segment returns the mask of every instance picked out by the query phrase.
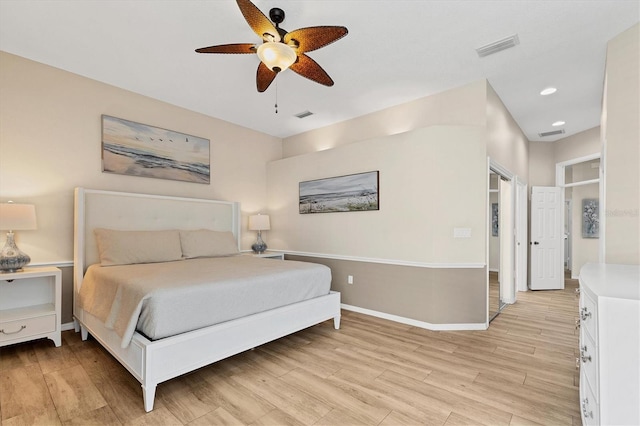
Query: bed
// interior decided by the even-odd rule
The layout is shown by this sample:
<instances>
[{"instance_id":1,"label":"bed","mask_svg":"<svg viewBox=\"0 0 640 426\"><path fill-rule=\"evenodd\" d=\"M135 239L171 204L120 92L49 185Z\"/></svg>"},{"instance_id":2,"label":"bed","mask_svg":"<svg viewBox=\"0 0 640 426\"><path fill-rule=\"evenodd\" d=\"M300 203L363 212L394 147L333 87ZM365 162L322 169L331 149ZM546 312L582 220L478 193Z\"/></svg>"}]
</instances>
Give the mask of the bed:
<instances>
[{"instance_id":1,"label":"bed","mask_svg":"<svg viewBox=\"0 0 640 426\"><path fill-rule=\"evenodd\" d=\"M82 291L85 274L91 265L100 264L95 229L106 229L126 231L207 230L232 234L235 247L240 249L240 203L232 202L75 188L74 255L74 320L77 331L81 332L83 341L90 334L114 356L142 385L144 406L147 412L153 409L156 388L158 384L207 365L327 320L333 319L335 329L340 327L340 294L332 291L297 302L286 301L284 306L273 307L188 331L179 331L166 337L161 334L153 340L141 331L131 329L128 336L100 315L84 309L81 300L81 292L85 293L89 285ZM231 269L244 270L246 262L258 261L258 269L277 270L277 264L290 262L268 259L257 259L243 254L231 257L229 262L241 262L241 266L235 265ZM188 262L198 263L197 270L203 271L205 259L190 259L177 261L188 272ZM128 270L125 275L138 276ZM137 264L127 268L138 268Z\"/></svg>"}]
</instances>

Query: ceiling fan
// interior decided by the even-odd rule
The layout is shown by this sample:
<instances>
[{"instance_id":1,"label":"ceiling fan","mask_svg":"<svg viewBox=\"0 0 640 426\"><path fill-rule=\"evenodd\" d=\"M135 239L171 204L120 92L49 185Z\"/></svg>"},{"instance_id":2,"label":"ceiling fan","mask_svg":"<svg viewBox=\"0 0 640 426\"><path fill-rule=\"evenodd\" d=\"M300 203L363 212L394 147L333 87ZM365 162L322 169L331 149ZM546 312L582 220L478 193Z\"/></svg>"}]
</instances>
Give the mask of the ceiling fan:
<instances>
[{"instance_id":1,"label":"ceiling fan","mask_svg":"<svg viewBox=\"0 0 640 426\"><path fill-rule=\"evenodd\" d=\"M269 13L270 21L250 0L236 0L242 14L255 33L263 40L262 44L243 43L218 45L196 49L197 53L252 54L256 53L261 61L257 70L256 82L258 92L264 92L279 73L289 68L300 75L325 86L332 86L334 82L324 69L313 60L306 53L323 47L347 35L348 31L346 27L340 26L320 26L303 28L288 32L278 26L284 21L285 13L281 8L272 8Z\"/></svg>"}]
</instances>

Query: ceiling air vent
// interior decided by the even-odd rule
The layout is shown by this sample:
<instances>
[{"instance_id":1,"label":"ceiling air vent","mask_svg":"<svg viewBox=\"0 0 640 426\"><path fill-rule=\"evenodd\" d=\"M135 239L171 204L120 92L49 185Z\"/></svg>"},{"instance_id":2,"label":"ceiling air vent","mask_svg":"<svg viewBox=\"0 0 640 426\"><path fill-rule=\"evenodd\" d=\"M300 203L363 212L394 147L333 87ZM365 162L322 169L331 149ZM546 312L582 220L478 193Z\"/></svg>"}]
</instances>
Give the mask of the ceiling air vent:
<instances>
[{"instance_id":1,"label":"ceiling air vent","mask_svg":"<svg viewBox=\"0 0 640 426\"><path fill-rule=\"evenodd\" d=\"M313 115L313 113L307 110L308 111L304 111L294 115L296 116L296 117L301 119Z\"/></svg>"},{"instance_id":2,"label":"ceiling air vent","mask_svg":"<svg viewBox=\"0 0 640 426\"><path fill-rule=\"evenodd\" d=\"M564 128L560 130L556 130L547 132L538 133L539 136L542 137L546 137L558 135L566 133L565 132Z\"/></svg>"},{"instance_id":3,"label":"ceiling air vent","mask_svg":"<svg viewBox=\"0 0 640 426\"><path fill-rule=\"evenodd\" d=\"M519 39L517 34L513 35L480 47L476 49L477 53L479 57L484 57L498 52L515 46L519 44Z\"/></svg>"}]
</instances>

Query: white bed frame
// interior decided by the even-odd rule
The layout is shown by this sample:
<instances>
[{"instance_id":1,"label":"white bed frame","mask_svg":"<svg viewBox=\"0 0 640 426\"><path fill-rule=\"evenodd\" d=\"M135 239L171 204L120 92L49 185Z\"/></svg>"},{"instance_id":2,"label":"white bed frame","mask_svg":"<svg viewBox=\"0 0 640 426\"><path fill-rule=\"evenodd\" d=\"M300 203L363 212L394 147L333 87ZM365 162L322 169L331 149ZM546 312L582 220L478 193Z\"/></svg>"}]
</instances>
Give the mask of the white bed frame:
<instances>
[{"instance_id":1,"label":"white bed frame","mask_svg":"<svg viewBox=\"0 0 640 426\"><path fill-rule=\"evenodd\" d=\"M92 229L99 227L124 230L204 229L233 232L240 249L240 203L221 201L117 192L76 188L75 194L74 257L74 319L76 331L81 331L83 341L90 334L106 348L142 385L145 411L150 412L153 408L156 386L163 382L215 362L327 320L333 319L335 329L340 327L340 294L335 292L316 298L159 340L152 341L136 332L127 348L121 348L121 338L112 330L106 328L100 320L81 309L78 296L86 269L90 265L98 262L97 248Z\"/></svg>"}]
</instances>

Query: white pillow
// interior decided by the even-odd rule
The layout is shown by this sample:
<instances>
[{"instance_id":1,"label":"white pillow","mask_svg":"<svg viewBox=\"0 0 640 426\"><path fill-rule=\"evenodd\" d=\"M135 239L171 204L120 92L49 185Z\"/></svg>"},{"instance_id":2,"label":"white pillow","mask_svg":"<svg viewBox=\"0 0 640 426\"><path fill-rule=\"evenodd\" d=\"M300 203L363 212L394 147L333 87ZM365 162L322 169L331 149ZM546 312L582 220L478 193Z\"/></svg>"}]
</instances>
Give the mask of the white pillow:
<instances>
[{"instance_id":1,"label":"white pillow","mask_svg":"<svg viewBox=\"0 0 640 426\"><path fill-rule=\"evenodd\" d=\"M182 254L185 258L210 257L215 257L235 255L239 253L237 242L232 232L223 232L204 229L199 230L179 230Z\"/></svg>"},{"instance_id":2,"label":"white pillow","mask_svg":"<svg viewBox=\"0 0 640 426\"><path fill-rule=\"evenodd\" d=\"M106 266L173 261L182 259L182 252L178 230L144 231L124 231L98 228L94 230L101 265Z\"/></svg>"}]
</instances>

